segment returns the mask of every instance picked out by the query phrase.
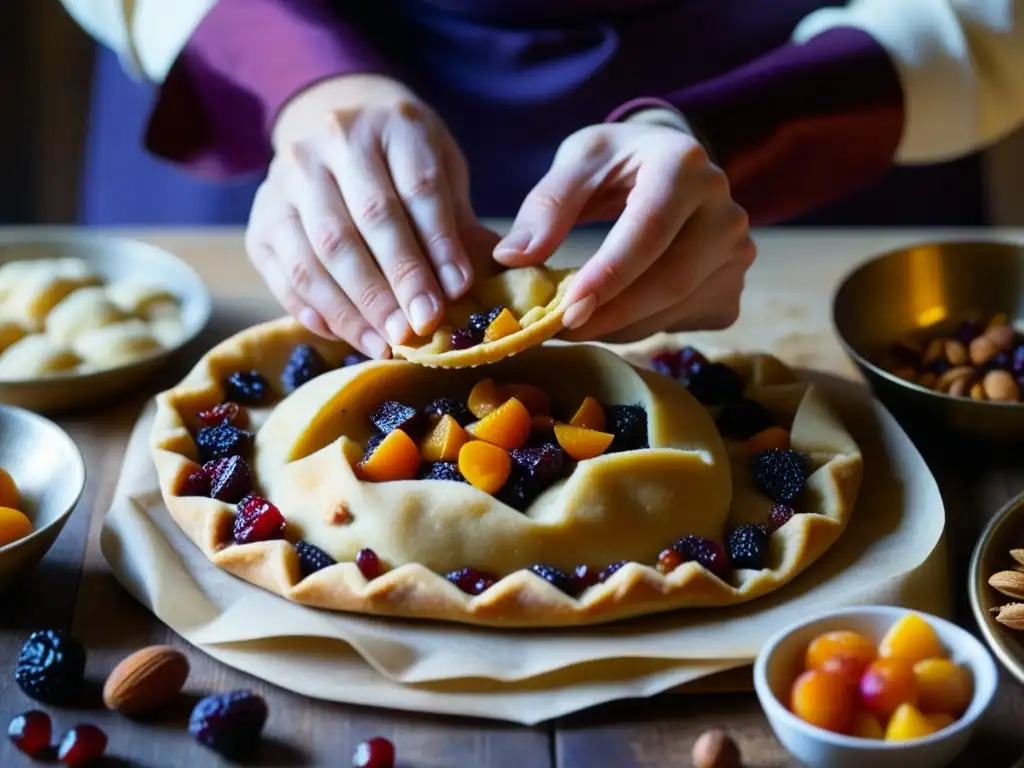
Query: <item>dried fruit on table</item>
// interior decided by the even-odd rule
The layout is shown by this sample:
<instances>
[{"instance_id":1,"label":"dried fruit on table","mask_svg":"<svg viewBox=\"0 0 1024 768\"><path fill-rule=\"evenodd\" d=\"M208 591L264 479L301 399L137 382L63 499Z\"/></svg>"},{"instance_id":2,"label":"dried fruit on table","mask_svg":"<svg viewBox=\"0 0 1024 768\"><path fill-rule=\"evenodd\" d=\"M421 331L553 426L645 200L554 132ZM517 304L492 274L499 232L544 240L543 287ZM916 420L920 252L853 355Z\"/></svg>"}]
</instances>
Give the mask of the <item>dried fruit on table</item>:
<instances>
[{"instance_id":1,"label":"dried fruit on table","mask_svg":"<svg viewBox=\"0 0 1024 768\"><path fill-rule=\"evenodd\" d=\"M973 680L969 669L948 659L926 659L916 663L913 667L919 690L917 705L921 712L928 714L944 714L953 717L958 717L965 711L973 696Z\"/></svg>"},{"instance_id":2,"label":"dried fruit on table","mask_svg":"<svg viewBox=\"0 0 1024 768\"><path fill-rule=\"evenodd\" d=\"M381 737L375 737L357 745L352 760L352 768L394 768L395 750L391 742Z\"/></svg>"},{"instance_id":3,"label":"dried fruit on table","mask_svg":"<svg viewBox=\"0 0 1024 768\"><path fill-rule=\"evenodd\" d=\"M0 547L10 544L30 535L34 529L32 523L24 513L17 509L0 505Z\"/></svg>"},{"instance_id":4,"label":"dried fruit on table","mask_svg":"<svg viewBox=\"0 0 1024 768\"><path fill-rule=\"evenodd\" d=\"M396 429L385 436L371 453L357 465L356 471L360 479L373 482L383 482L413 479L416 475L420 462L419 448L410 436L400 429Z\"/></svg>"},{"instance_id":5,"label":"dried fruit on table","mask_svg":"<svg viewBox=\"0 0 1024 768\"><path fill-rule=\"evenodd\" d=\"M463 445L458 458L459 471L473 486L489 494L496 494L508 479L511 471L512 461L507 451L500 447L484 441L472 441Z\"/></svg>"},{"instance_id":6,"label":"dried fruit on table","mask_svg":"<svg viewBox=\"0 0 1024 768\"><path fill-rule=\"evenodd\" d=\"M856 702L850 687L843 678L820 670L808 670L801 674L793 684L790 701L790 709L798 717L808 723L832 732L841 733L846 732L853 721L856 709Z\"/></svg>"},{"instance_id":7,"label":"dried fruit on table","mask_svg":"<svg viewBox=\"0 0 1024 768\"><path fill-rule=\"evenodd\" d=\"M509 309L502 309L494 319L490 321L485 331L483 339L484 343L492 342L511 335L519 331L523 328Z\"/></svg>"},{"instance_id":8,"label":"dried fruit on table","mask_svg":"<svg viewBox=\"0 0 1024 768\"><path fill-rule=\"evenodd\" d=\"M592 397L586 397L581 404L572 418L569 423L571 426L589 430L602 431L605 429L605 421L604 410L598 401Z\"/></svg>"},{"instance_id":9,"label":"dried fruit on table","mask_svg":"<svg viewBox=\"0 0 1024 768\"><path fill-rule=\"evenodd\" d=\"M32 710L14 717L11 721L8 728L8 736L15 748L27 755L34 757L39 755L49 748L52 735L52 725L50 717L46 713L36 710Z\"/></svg>"},{"instance_id":10,"label":"dried fruit on table","mask_svg":"<svg viewBox=\"0 0 1024 768\"><path fill-rule=\"evenodd\" d=\"M189 731L199 743L229 758L236 758L252 750L260 739L268 714L268 708L264 699L251 691L239 690L221 694L208 696L198 702L192 711L189 722Z\"/></svg>"},{"instance_id":11,"label":"dried fruit on table","mask_svg":"<svg viewBox=\"0 0 1024 768\"><path fill-rule=\"evenodd\" d=\"M912 705L908 704L902 704L896 709L888 723L884 737L886 741L908 741L925 737L935 732L936 728L930 720Z\"/></svg>"},{"instance_id":12,"label":"dried fruit on table","mask_svg":"<svg viewBox=\"0 0 1024 768\"><path fill-rule=\"evenodd\" d=\"M903 659L891 658L880 658L871 663L865 671L860 682L860 694L862 703L866 709L882 719L887 719L902 704L916 704L918 696L918 686L912 663Z\"/></svg>"},{"instance_id":13,"label":"dried fruit on table","mask_svg":"<svg viewBox=\"0 0 1024 768\"><path fill-rule=\"evenodd\" d=\"M0 468L0 507L6 507L15 509L19 509L21 505L21 497L17 486L12 476L6 469Z\"/></svg>"},{"instance_id":14,"label":"dried fruit on table","mask_svg":"<svg viewBox=\"0 0 1024 768\"><path fill-rule=\"evenodd\" d=\"M888 631L879 644L879 656L886 658L897 658L913 664L924 659L945 657L947 655L936 632L925 619L913 612L899 619Z\"/></svg>"},{"instance_id":15,"label":"dried fruit on table","mask_svg":"<svg viewBox=\"0 0 1024 768\"><path fill-rule=\"evenodd\" d=\"M171 646L159 645L141 649L122 660L109 675L103 689L103 701L107 708L129 716L149 712L169 702L181 692L189 674L189 663L184 654Z\"/></svg>"},{"instance_id":16,"label":"dried fruit on table","mask_svg":"<svg viewBox=\"0 0 1024 768\"><path fill-rule=\"evenodd\" d=\"M613 434L605 432L566 425L555 425L554 431L557 442L569 456L578 461L592 459L605 453L611 445L615 437Z\"/></svg>"},{"instance_id":17,"label":"dried fruit on table","mask_svg":"<svg viewBox=\"0 0 1024 768\"><path fill-rule=\"evenodd\" d=\"M245 544L282 539L286 528L286 521L278 508L265 498L254 494L247 497L236 505L236 515L233 525L233 534L235 542L239 544Z\"/></svg>"},{"instance_id":18,"label":"dried fruit on table","mask_svg":"<svg viewBox=\"0 0 1024 768\"><path fill-rule=\"evenodd\" d=\"M707 731L700 735L694 744L692 752L692 760L695 768L742 768L740 751L736 743L728 734L723 731L715 729Z\"/></svg>"},{"instance_id":19,"label":"dried fruit on table","mask_svg":"<svg viewBox=\"0 0 1024 768\"><path fill-rule=\"evenodd\" d=\"M473 437L508 450L521 447L529 437L532 423L530 413L520 401L515 398L511 398L479 421L469 425L465 430Z\"/></svg>"},{"instance_id":20,"label":"dried fruit on table","mask_svg":"<svg viewBox=\"0 0 1024 768\"><path fill-rule=\"evenodd\" d=\"M31 634L21 649L15 671L15 680L24 692L32 698L45 703L59 706L71 704L77 697L83 681L86 657L84 648L76 638L60 630L39 630Z\"/></svg>"},{"instance_id":21,"label":"dried fruit on table","mask_svg":"<svg viewBox=\"0 0 1024 768\"><path fill-rule=\"evenodd\" d=\"M491 378L485 378L476 383L470 392L467 401L467 406L470 412L478 419L482 419L498 408L508 399L503 392Z\"/></svg>"},{"instance_id":22,"label":"dried fruit on table","mask_svg":"<svg viewBox=\"0 0 1024 768\"><path fill-rule=\"evenodd\" d=\"M460 448L469 440L469 436L452 415L443 415L437 423L426 435L420 443L420 454L423 461L434 462L444 461L448 462L457 461Z\"/></svg>"},{"instance_id":23,"label":"dried fruit on table","mask_svg":"<svg viewBox=\"0 0 1024 768\"><path fill-rule=\"evenodd\" d=\"M78 768L98 763L105 753L107 745L107 736L98 727L88 724L78 724L65 734L59 746L57 756L59 761L70 768Z\"/></svg>"}]
</instances>

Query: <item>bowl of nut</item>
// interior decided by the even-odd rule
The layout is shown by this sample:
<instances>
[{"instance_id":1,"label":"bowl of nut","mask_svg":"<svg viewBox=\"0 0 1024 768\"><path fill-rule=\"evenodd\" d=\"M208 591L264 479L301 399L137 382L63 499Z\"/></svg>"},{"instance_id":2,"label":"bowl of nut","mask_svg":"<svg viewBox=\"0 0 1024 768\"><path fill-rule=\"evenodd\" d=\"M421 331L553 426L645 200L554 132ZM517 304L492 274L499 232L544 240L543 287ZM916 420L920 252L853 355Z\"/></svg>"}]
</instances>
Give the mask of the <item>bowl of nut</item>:
<instances>
[{"instance_id":1,"label":"bowl of nut","mask_svg":"<svg viewBox=\"0 0 1024 768\"><path fill-rule=\"evenodd\" d=\"M916 245L880 255L859 266L842 281L833 299L833 321L841 342L882 401L894 409L939 429L953 429L964 435L991 441L1014 441L1024 439L1024 287L1024 246L1009 243L965 241Z\"/></svg>"}]
</instances>

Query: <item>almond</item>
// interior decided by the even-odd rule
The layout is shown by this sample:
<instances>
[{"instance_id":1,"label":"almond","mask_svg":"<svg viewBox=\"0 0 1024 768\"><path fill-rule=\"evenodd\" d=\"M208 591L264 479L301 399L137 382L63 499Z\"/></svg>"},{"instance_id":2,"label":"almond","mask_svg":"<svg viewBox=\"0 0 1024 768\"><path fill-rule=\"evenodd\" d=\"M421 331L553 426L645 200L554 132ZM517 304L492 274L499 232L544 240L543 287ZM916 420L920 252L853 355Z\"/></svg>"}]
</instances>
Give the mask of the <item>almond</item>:
<instances>
[{"instance_id":1,"label":"almond","mask_svg":"<svg viewBox=\"0 0 1024 768\"><path fill-rule=\"evenodd\" d=\"M968 351L966 346L961 342L954 339L950 339L945 342L945 356L947 361L953 366L965 366L969 361Z\"/></svg>"},{"instance_id":2,"label":"almond","mask_svg":"<svg viewBox=\"0 0 1024 768\"><path fill-rule=\"evenodd\" d=\"M1009 553L1014 560L1021 565L1024 565L1024 549L1020 548L1011 549Z\"/></svg>"},{"instance_id":3,"label":"almond","mask_svg":"<svg viewBox=\"0 0 1024 768\"><path fill-rule=\"evenodd\" d=\"M952 384L962 379L966 381L974 374L974 369L969 366L958 366L948 370L938 378L935 384L935 390L942 392L947 392L951 389Z\"/></svg>"},{"instance_id":4,"label":"almond","mask_svg":"<svg viewBox=\"0 0 1024 768\"><path fill-rule=\"evenodd\" d=\"M1016 402L1020 396L1020 390L1014 378L1009 372L997 369L988 372L983 379L983 385L985 393L989 400L997 402Z\"/></svg>"},{"instance_id":5,"label":"almond","mask_svg":"<svg viewBox=\"0 0 1024 768\"><path fill-rule=\"evenodd\" d=\"M995 346L998 351L1007 352L1012 348L1015 340L1015 333L1013 328L1004 325L991 328L985 332L984 337L989 339Z\"/></svg>"},{"instance_id":6,"label":"almond","mask_svg":"<svg viewBox=\"0 0 1024 768\"><path fill-rule=\"evenodd\" d=\"M1011 603L992 610L995 615L996 621L1012 629L1019 630L1024 629L1024 604L1020 603Z\"/></svg>"},{"instance_id":7,"label":"almond","mask_svg":"<svg viewBox=\"0 0 1024 768\"><path fill-rule=\"evenodd\" d=\"M986 334L974 339L969 346L969 355L972 363L979 366L987 363L999 353L1000 349L996 341Z\"/></svg>"},{"instance_id":8,"label":"almond","mask_svg":"<svg viewBox=\"0 0 1024 768\"><path fill-rule=\"evenodd\" d=\"M922 359L922 366L927 368L930 367L943 358L946 347L946 340L942 339L934 339L926 346Z\"/></svg>"},{"instance_id":9,"label":"almond","mask_svg":"<svg viewBox=\"0 0 1024 768\"><path fill-rule=\"evenodd\" d=\"M185 655L171 646L151 646L140 650L121 661L110 674L103 688L103 699L107 708L129 716L150 711L168 702L180 693L189 674L189 664Z\"/></svg>"},{"instance_id":10,"label":"almond","mask_svg":"<svg viewBox=\"0 0 1024 768\"><path fill-rule=\"evenodd\" d=\"M1024 600L1024 573L1013 570L1007 570L993 574L989 579L989 585L1003 594L1009 597L1019 600Z\"/></svg>"}]
</instances>

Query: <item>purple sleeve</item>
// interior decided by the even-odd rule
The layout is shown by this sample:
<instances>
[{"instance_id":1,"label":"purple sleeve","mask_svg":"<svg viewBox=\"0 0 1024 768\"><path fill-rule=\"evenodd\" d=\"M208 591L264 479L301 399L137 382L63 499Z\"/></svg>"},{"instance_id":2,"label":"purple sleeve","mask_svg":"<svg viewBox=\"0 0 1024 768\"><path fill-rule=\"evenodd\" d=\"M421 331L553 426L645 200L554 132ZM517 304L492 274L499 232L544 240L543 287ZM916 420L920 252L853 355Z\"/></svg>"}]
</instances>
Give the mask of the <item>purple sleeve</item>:
<instances>
[{"instance_id":1,"label":"purple sleeve","mask_svg":"<svg viewBox=\"0 0 1024 768\"><path fill-rule=\"evenodd\" d=\"M218 178L263 170L271 157L270 132L279 110L297 93L326 78L343 74L387 72L387 63L359 33L332 10L330 0L219 0L195 31L164 82L149 121L145 139L147 148L161 157L187 166L197 173Z\"/></svg>"},{"instance_id":2,"label":"purple sleeve","mask_svg":"<svg viewBox=\"0 0 1024 768\"><path fill-rule=\"evenodd\" d=\"M903 131L903 95L897 73L886 51L868 34L852 28L831 29L801 44L790 43L724 75L658 98L637 99L617 109L609 118L615 121L638 109L659 104L676 108L691 124L730 179L735 200L746 208L754 224L764 225L788 219L832 201L881 175L891 165Z\"/></svg>"}]
</instances>

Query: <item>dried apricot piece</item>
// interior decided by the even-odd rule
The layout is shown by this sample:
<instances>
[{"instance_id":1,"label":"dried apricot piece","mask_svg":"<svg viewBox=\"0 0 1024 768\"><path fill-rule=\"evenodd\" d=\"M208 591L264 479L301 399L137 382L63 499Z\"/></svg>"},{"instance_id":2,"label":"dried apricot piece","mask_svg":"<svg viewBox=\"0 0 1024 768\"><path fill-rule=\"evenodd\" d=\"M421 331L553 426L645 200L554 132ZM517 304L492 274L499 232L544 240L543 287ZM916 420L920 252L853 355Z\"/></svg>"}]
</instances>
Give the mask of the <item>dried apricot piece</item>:
<instances>
[{"instance_id":1,"label":"dried apricot piece","mask_svg":"<svg viewBox=\"0 0 1024 768\"><path fill-rule=\"evenodd\" d=\"M927 717L910 704L902 704L896 709L888 723L885 733L885 741L908 741L924 737L934 733L936 729Z\"/></svg>"},{"instance_id":2,"label":"dried apricot piece","mask_svg":"<svg viewBox=\"0 0 1024 768\"><path fill-rule=\"evenodd\" d=\"M420 453L423 461L430 462L438 462L442 461L451 462L457 460L461 446L469 440L469 436L452 415L445 414L422 440L420 446Z\"/></svg>"},{"instance_id":3,"label":"dried apricot piece","mask_svg":"<svg viewBox=\"0 0 1024 768\"><path fill-rule=\"evenodd\" d=\"M384 482L411 479L415 477L420 463L420 453L415 441L400 429L395 429L383 438L368 457L357 465L357 474L361 479L373 482Z\"/></svg>"},{"instance_id":4,"label":"dried apricot piece","mask_svg":"<svg viewBox=\"0 0 1024 768\"><path fill-rule=\"evenodd\" d=\"M0 507L6 507L14 509L19 509L21 505L21 500L19 491L15 482L9 472L0 467Z\"/></svg>"},{"instance_id":5,"label":"dried apricot piece","mask_svg":"<svg viewBox=\"0 0 1024 768\"><path fill-rule=\"evenodd\" d=\"M517 398L511 398L479 421L469 425L466 430L471 436L508 450L521 447L529 437L531 429L531 416L525 406Z\"/></svg>"},{"instance_id":6,"label":"dried apricot piece","mask_svg":"<svg viewBox=\"0 0 1024 768\"><path fill-rule=\"evenodd\" d=\"M877 656L876 648L873 642L859 633L851 631L841 630L824 633L814 638L808 646L805 657L805 664L808 669L824 669L828 661L835 657L850 658L859 664L857 678Z\"/></svg>"},{"instance_id":7,"label":"dried apricot piece","mask_svg":"<svg viewBox=\"0 0 1024 768\"><path fill-rule=\"evenodd\" d=\"M590 430L601 431L605 430L605 418L603 408L597 400L591 397L586 397L570 421L571 426L578 427Z\"/></svg>"},{"instance_id":8,"label":"dried apricot piece","mask_svg":"<svg viewBox=\"0 0 1024 768\"><path fill-rule=\"evenodd\" d=\"M505 398L514 397L520 401L533 416L550 414L551 405L549 395L538 387L527 384L507 384L499 387Z\"/></svg>"},{"instance_id":9,"label":"dried apricot piece","mask_svg":"<svg viewBox=\"0 0 1024 768\"><path fill-rule=\"evenodd\" d=\"M535 432L552 432L556 422L552 417L545 415L536 415L531 418L531 430Z\"/></svg>"},{"instance_id":10,"label":"dried apricot piece","mask_svg":"<svg viewBox=\"0 0 1024 768\"><path fill-rule=\"evenodd\" d=\"M791 712L806 722L829 731L840 733L846 732L853 721L855 713L855 698L846 681L839 677L819 670L810 670L801 674L794 683L791 692Z\"/></svg>"},{"instance_id":11,"label":"dried apricot piece","mask_svg":"<svg viewBox=\"0 0 1024 768\"><path fill-rule=\"evenodd\" d=\"M786 450L790 449L790 435L788 431L780 427L774 426L763 430L755 434L747 440L746 445L751 455L762 451L774 449L781 450Z\"/></svg>"},{"instance_id":12,"label":"dried apricot piece","mask_svg":"<svg viewBox=\"0 0 1024 768\"><path fill-rule=\"evenodd\" d=\"M489 494L493 494L500 490L507 480L511 471L511 458L504 449L484 441L471 441L464 444L459 452L458 461L459 470L465 479L475 487Z\"/></svg>"},{"instance_id":13,"label":"dried apricot piece","mask_svg":"<svg viewBox=\"0 0 1024 768\"><path fill-rule=\"evenodd\" d=\"M33 526L25 514L14 508L3 506L0 510L0 546L5 546L21 539L33 533Z\"/></svg>"},{"instance_id":14,"label":"dried apricot piece","mask_svg":"<svg viewBox=\"0 0 1024 768\"><path fill-rule=\"evenodd\" d=\"M862 711L858 711L850 728L850 735L861 738L882 740L884 737L884 729L878 720L867 712Z\"/></svg>"},{"instance_id":15,"label":"dried apricot piece","mask_svg":"<svg viewBox=\"0 0 1024 768\"><path fill-rule=\"evenodd\" d=\"M554 426L556 440L569 456L576 460L581 461L594 458L604 453L613 442L614 434L567 425L558 424Z\"/></svg>"},{"instance_id":16,"label":"dried apricot piece","mask_svg":"<svg viewBox=\"0 0 1024 768\"><path fill-rule=\"evenodd\" d=\"M489 323L484 334L484 343L496 341L522 330L522 327L511 311L505 308Z\"/></svg>"},{"instance_id":17,"label":"dried apricot piece","mask_svg":"<svg viewBox=\"0 0 1024 768\"><path fill-rule=\"evenodd\" d=\"M486 378L479 381L472 389L467 399L467 406L475 418L482 419L500 406L508 399L491 378Z\"/></svg>"},{"instance_id":18,"label":"dried apricot piece","mask_svg":"<svg viewBox=\"0 0 1024 768\"><path fill-rule=\"evenodd\" d=\"M947 659L926 659L916 663L913 668L919 689L918 707L924 714L942 714L958 717L965 711L973 696L973 683L970 671L961 665Z\"/></svg>"},{"instance_id":19,"label":"dried apricot piece","mask_svg":"<svg viewBox=\"0 0 1024 768\"><path fill-rule=\"evenodd\" d=\"M898 620L888 631L879 645L879 656L890 658L899 658L907 661L911 664L930 658L943 658L946 653L935 631L927 621L917 614L910 613Z\"/></svg>"}]
</instances>

